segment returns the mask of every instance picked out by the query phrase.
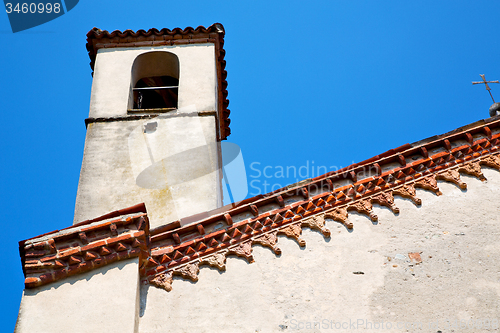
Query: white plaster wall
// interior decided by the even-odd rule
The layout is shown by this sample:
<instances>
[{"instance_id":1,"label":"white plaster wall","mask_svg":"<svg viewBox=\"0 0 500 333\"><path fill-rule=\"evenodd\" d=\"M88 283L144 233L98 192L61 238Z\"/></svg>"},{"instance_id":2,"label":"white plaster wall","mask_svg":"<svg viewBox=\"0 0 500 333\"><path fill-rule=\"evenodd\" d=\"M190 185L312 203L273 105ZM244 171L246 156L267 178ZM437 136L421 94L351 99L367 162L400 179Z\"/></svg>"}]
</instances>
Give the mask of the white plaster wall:
<instances>
[{"instance_id":1,"label":"white plaster wall","mask_svg":"<svg viewBox=\"0 0 500 333\"><path fill-rule=\"evenodd\" d=\"M89 124L88 128L76 201L74 223L90 219L143 202L145 203L152 228L185 217L216 208L220 202L218 195L219 180L217 146L214 116L184 116L182 117L160 117L150 120L128 121ZM156 129L149 133L144 133L144 124L156 123Z\"/></svg>"},{"instance_id":2,"label":"white plaster wall","mask_svg":"<svg viewBox=\"0 0 500 333\"><path fill-rule=\"evenodd\" d=\"M119 48L99 49L96 57L92 87L89 118L123 116L127 114L127 108L131 89L132 65L136 57L141 54L152 51L167 51L175 54L179 58L180 68L179 93L178 107L182 113L183 110L210 111L217 110L217 87L215 49L214 44L194 44L190 45L165 46L133 48Z\"/></svg>"},{"instance_id":3,"label":"white plaster wall","mask_svg":"<svg viewBox=\"0 0 500 333\"><path fill-rule=\"evenodd\" d=\"M221 273L214 268L202 266L197 283L174 278L173 289L170 293L149 285L141 286L140 333L167 332L435 332L490 332L498 330L479 328L463 329L446 326L456 320L464 320L473 324L485 319L500 322L500 267L498 260L500 253L500 172L483 167L487 182L464 176L463 180L469 185L465 192L452 184L440 182L442 197L421 189L417 193L424 203L418 208L410 201L396 196L396 203L401 211L397 217L388 209L375 205L374 209L380 221L376 226L362 214L350 213L349 219L355 224L352 233L336 222L326 220L332 234L331 239L325 241L320 233L304 229L303 237L308 245L302 249L292 240L280 236L279 245L284 253L278 257L265 247L253 246L256 263L249 264L241 258L228 257L227 270ZM407 258L409 252L421 252L422 263L414 266ZM365 274L352 274L359 271Z\"/></svg>"},{"instance_id":4,"label":"white plaster wall","mask_svg":"<svg viewBox=\"0 0 500 333\"><path fill-rule=\"evenodd\" d=\"M15 331L17 333L31 332L44 333L73 333L128 332L132 333L137 331L138 303L139 282L138 259L130 259L112 264L90 272L74 276L59 282L33 289L25 289L22 297L18 320Z\"/></svg>"}]
</instances>

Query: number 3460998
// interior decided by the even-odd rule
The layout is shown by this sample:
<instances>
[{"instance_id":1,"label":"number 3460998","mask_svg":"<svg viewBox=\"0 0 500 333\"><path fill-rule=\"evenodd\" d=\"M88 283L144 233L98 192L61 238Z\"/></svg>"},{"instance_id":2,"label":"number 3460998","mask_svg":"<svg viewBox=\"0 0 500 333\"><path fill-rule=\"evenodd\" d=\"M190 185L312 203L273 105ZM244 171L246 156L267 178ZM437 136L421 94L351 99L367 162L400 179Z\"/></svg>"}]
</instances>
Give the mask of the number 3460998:
<instances>
[{"instance_id":1,"label":"number 3460998","mask_svg":"<svg viewBox=\"0 0 500 333\"><path fill-rule=\"evenodd\" d=\"M58 14L61 10L61 3L55 3L54 4L48 3L13 3L15 4L10 3L6 3L6 12L9 14L13 12L26 14L29 13L33 14L38 13L45 13L49 14L53 12Z\"/></svg>"}]
</instances>

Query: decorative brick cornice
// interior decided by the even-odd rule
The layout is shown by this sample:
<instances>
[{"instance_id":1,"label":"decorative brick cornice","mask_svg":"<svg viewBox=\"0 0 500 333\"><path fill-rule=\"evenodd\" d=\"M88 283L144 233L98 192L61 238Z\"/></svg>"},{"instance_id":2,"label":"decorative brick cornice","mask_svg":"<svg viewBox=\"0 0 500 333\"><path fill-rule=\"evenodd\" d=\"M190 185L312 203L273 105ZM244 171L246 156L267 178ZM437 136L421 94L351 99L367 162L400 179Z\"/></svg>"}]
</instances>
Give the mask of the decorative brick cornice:
<instances>
[{"instance_id":1,"label":"decorative brick cornice","mask_svg":"<svg viewBox=\"0 0 500 333\"><path fill-rule=\"evenodd\" d=\"M96 269L117 261L137 257L141 257L140 261L146 261L149 255L149 222L145 212L137 212L142 205L123 210L129 214L115 216L117 212L107 214L108 218L104 217L82 223L72 227L20 242L20 250L25 278L25 288L32 288L63 279L70 276Z\"/></svg>"},{"instance_id":2,"label":"decorative brick cornice","mask_svg":"<svg viewBox=\"0 0 500 333\"><path fill-rule=\"evenodd\" d=\"M130 30L120 31L116 30L111 33L105 30L94 28L87 33L87 42L86 46L90 60L90 65L93 71L98 50L104 48L147 47L194 44L205 43L211 43L215 45L218 85L218 98L219 140L224 140L231 134L229 114L230 115L227 87L227 76L224 45L224 41L225 31L223 25L219 23L215 23L206 28L200 25L196 28L188 27L184 29L176 28L171 30L165 28L160 30L153 28L146 31L141 29L136 32Z\"/></svg>"},{"instance_id":3,"label":"decorative brick cornice","mask_svg":"<svg viewBox=\"0 0 500 333\"><path fill-rule=\"evenodd\" d=\"M480 166L487 166L500 170L500 119L496 117L467 126L444 135L399 148L336 172L320 176L308 183L281 189L272 193L246 200L235 207L231 207L196 217L189 218L190 224L180 227L184 220L151 230L151 255L146 263L146 275L142 281L170 291L174 274L197 282L200 265L209 265L224 271L227 255L235 255L253 262L252 245L257 244L270 248L275 254L282 253L277 244L279 234L294 239L301 247L306 245L301 236L302 228L307 227L321 232L326 239L331 233L325 226L325 218L342 223L350 230L354 226L348 219L348 211L355 211L367 215L373 222L378 220L371 207L375 203L390 208L394 214L400 213L394 202L395 195L411 199L416 206L421 205L421 199L416 197L416 188L426 189L440 195L437 179L451 182L465 190L467 185L459 178L461 173L470 175L486 181ZM337 186L338 181L350 179L351 185Z\"/></svg>"},{"instance_id":4,"label":"decorative brick cornice","mask_svg":"<svg viewBox=\"0 0 500 333\"><path fill-rule=\"evenodd\" d=\"M306 227L322 233L325 238L330 237L330 232L325 225L325 219L341 222L348 229L354 228L348 217L351 210L367 215L372 221L378 221L371 205L376 204L388 207L395 215L400 212L394 201L394 196L409 198L417 207L422 202L416 195L416 188L426 189L441 196L437 180L450 182L465 190L467 186L460 178L460 174L469 174L485 182L482 167L490 167L500 171L500 117L494 117L412 145L403 146L333 173L329 173L307 182L303 182L212 211L203 213L150 230L145 208L143 204L111 213L90 221L86 221L65 229L20 242L20 251L26 278L26 287L31 288L62 279L68 276L97 268L115 261L133 257L140 257L140 273L142 281L170 291L174 274L197 282L200 265L208 265L224 271L227 255L235 255L253 262L252 246L257 244L270 248L276 255L281 253L278 243L278 235L284 235L295 240L301 248L307 244L301 237L302 229ZM350 185L339 186L340 181L343 185L347 179Z\"/></svg>"}]
</instances>

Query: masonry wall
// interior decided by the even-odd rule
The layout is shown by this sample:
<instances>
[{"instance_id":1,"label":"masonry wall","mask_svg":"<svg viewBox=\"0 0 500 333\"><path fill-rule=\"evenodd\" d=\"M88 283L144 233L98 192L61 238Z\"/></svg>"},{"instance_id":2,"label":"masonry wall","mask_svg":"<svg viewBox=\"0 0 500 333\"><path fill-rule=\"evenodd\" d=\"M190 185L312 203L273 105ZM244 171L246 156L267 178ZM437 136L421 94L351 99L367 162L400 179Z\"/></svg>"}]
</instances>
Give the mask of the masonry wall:
<instances>
[{"instance_id":1,"label":"masonry wall","mask_svg":"<svg viewBox=\"0 0 500 333\"><path fill-rule=\"evenodd\" d=\"M355 225L352 231L332 220L327 220L327 226L331 231L331 238L325 240L319 232L305 229L302 237L308 243L303 249L293 240L280 235L278 246L283 250L279 257L267 248L253 246L254 263L248 264L243 258L229 257L225 273L206 265L201 268L198 282L192 282L175 277L170 292L148 285L142 285L139 329L139 333L168 332L366 332L452 332L492 332L492 325L500 326L500 269L498 263L500 252L500 172L483 166L486 182L462 174L462 178L469 186L465 191L450 183L439 182L442 196L418 188L417 195L423 201L419 208L410 200L397 196L395 201L401 212L396 216L387 208L374 205L374 210L379 218L376 224L363 215L350 211L349 220ZM422 261L418 263L409 259L409 253L419 253ZM465 330L452 325L477 325ZM491 328L485 328L487 319Z\"/></svg>"}]
</instances>

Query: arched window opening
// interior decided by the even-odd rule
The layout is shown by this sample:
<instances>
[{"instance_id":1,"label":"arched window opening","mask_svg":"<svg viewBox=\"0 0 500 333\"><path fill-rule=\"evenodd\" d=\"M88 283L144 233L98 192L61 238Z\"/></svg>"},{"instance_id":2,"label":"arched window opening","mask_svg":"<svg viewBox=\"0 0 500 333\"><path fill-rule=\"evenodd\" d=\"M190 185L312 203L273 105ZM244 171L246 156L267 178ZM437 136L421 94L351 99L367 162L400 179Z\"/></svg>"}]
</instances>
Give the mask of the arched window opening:
<instances>
[{"instance_id":1,"label":"arched window opening","mask_svg":"<svg viewBox=\"0 0 500 333\"><path fill-rule=\"evenodd\" d=\"M153 110L158 112L171 110L177 108L178 98L179 72L179 62L177 56L169 52L161 51L154 51L139 55L135 60L132 69L132 87L129 102L129 111L134 112L143 112L149 110Z\"/></svg>"}]
</instances>

